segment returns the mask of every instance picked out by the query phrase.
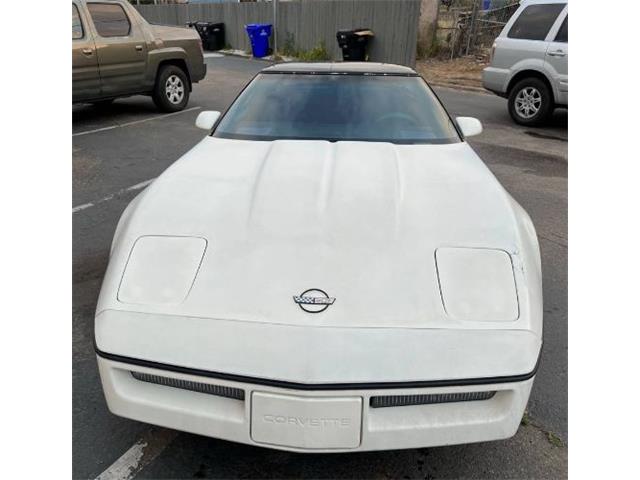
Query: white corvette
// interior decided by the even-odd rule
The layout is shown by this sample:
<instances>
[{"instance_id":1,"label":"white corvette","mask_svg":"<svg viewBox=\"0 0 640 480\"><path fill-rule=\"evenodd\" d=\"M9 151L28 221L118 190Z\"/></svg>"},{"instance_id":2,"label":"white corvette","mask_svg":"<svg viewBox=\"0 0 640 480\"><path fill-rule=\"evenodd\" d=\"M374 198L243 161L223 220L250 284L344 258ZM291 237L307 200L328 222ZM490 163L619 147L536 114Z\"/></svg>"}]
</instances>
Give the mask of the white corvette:
<instances>
[{"instance_id":1,"label":"white corvette","mask_svg":"<svg viewBox=\"0 0 640 480\"><path fill-rule=\"evenodd\" d=\"M262 70L225 113L201 112L196 124L213 131L165 172L127 207L117 228L95 318L95 341L100 374L109 409L115 414L153 424L247 444L305 452L327 452L409 448L503 439L515 434L528 400L542 347L542 303L540 253L534 228L526 212L511 198L463 138L481 132L480 122L471 118L451 119L423 79L407 67L370 63L280 64Z\"/></svg>"}]
</instances>

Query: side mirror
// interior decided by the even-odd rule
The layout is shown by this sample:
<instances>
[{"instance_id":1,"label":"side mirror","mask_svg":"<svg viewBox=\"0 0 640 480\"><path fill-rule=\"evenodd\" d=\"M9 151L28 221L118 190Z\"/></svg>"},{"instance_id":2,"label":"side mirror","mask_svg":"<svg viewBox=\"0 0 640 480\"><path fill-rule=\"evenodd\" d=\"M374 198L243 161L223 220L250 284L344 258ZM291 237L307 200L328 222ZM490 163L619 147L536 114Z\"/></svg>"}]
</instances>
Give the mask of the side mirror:
<instances>
[{"instance_id":1,"label":"side mirror","mask_svg":"<svg viewBox=\"0 0 640 480\"><path fill-rule=\"evenodd\" d=\"M477 135L483 132L483 128L481 123L478 119L471 117L457 117L456 121L465 138Z\"/></svg>"},{"instance_id":2,"label":"side mirror","mask_svg":"<svg viewBox=\"0 0 640 480\"><path fill-rule=\"evenodd\" d=\"M199 128L206 130L211 130L214 125L220 116L222 114L218 111L203 111L199 113L199 114L196 120L195 125Z\"/></svg>"}]
</instances>

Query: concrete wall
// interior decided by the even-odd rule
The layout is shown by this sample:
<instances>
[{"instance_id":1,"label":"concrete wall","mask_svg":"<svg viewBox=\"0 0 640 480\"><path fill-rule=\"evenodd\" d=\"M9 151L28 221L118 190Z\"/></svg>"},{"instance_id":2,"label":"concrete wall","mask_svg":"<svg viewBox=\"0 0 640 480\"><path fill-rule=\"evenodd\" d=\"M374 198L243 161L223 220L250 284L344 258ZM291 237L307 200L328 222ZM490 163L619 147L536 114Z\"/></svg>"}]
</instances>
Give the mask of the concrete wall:
<instances>
[{"instance_id":1,"label":"concrete wall","mask_svg":"<svg viewBox=\"0 0 640 480\"><path fill-rule=\"evenodd\" d=\"M340 60L342 55L336 40L336 32L341 29L370 28L374 31L375 37L369 47L369 60L415 66L418 25L422 0L295 0L278 2L278 16L277 23L278 47L281 52L287 37L297 50L311 50L323 41L332 59ZM224 22L226 31L226 42L234 49L249 50L250 46L244 28L246 23L273 23L273 6L271 2L245 3L171 5L141 5L136 7L149 22L173 25L183 25L189 21L201 21Z\"/></svg>"},{"instance_id":2,"label":"concrete wall","mask_svg":"<svg viewBox=\"0 0 640 480\"><path fill-rule=\"evenodd\" d=\"M435 39L439 6L439 0L420 0L420 13L418 25L417 42L417 56L420 58L425 58L432 52Z\"/></svg>"}]
</instances>

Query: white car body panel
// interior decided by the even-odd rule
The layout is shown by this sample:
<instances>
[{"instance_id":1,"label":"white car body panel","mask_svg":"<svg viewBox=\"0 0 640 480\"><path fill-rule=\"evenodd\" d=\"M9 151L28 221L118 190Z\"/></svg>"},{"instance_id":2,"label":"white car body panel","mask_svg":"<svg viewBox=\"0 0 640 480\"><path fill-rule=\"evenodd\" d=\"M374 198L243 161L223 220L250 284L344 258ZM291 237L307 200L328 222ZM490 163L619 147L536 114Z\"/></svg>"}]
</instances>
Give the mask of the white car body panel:
<instances>
[{"instance_id":1,"label":"white car body panel","mask_svg":"<svg viewBox=\"0 0 640 480\"><path fill-rule=\"evenodd\" d=\"M277 380L298 384L321 384L413 382L512 376L529 373L535 370L541 343L536 335L527 330L453 329L429 329L306 327L206 318L120 312L109 310L96 316L96 338L98 349L111 354L206 371L217 372L265 380Z\"/></svg>"},{"instance_id":2,"label":"white car body panel","mask_svg":"<svg viewBox=\"0 0 640 480\"><path fill-rule=\"evenodd\" d=\"M218 438L296 451L344 451L407 448L507 438L515 433L527 401L540 355L542 336L542 299L539 249L531 219L503 188L466 142L435 145L398 145L387 143L295 140L259 141L229 140L208 136L152 183L125 211L117 228L96 314L95 337L99 368L109 408L117 415ZM369 406L374 395L415 395L489 391L497 392L488 400L381 408ZM138 380L130 372L140 372L178 381L235 388L244 392L242 401ZM320 314L307 313L292 298L311 288L325 290L335 301ZM332 397L345 415L328 423L317 419L329 410ZM252 421L251 404L261 398L258 410ZM284 418L283 425L263 423Z\"/></svg>"},{"instance_id":3,"label":"white car body panel","mask_svg":"<svg viewBox=\"0 0 640 480\"><path fill-rule=\"evenodd\" d=\"M135 205L135 214L119 232L96 312L108 309L307 326L432 328L503 328L502 322L464 322L447 316L441 301L434 257L437 248L447 246L499 249L511 254L521 314L509 327L541 333L540 315L531 315L530 289L523 273L523 262L535 260L537 252L525 252L512 200L466 142L444 145L399 145L365 142L284 141L264 142L229 140L207 137L154 182ZM177 305L124 303L118 300L118 290L133 244L141 237L150 235L204 238L209 244L197 278L187 298ZM338 300L322 315L309 316L290 300L307 288L322 288Z\"/></svg>"}]
</instances>

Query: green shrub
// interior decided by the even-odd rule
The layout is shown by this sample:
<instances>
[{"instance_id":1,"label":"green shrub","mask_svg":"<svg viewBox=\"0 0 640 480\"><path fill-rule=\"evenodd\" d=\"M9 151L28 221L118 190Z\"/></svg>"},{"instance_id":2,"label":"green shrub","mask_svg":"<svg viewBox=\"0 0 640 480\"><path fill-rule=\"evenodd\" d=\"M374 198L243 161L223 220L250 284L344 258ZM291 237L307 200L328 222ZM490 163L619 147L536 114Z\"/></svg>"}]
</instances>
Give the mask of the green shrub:
<instances>
[{"instance_id":1,"label":"green shrub","mask_svg":"<svg viewBox=\"0 0 640 480\"><path fill-rule=\"evenodd\" d=\"M430 58L439 56L440 53L442 53L442 49L440 46L438 42L434 41L430 47L427 51L427 57Z\"/></svg>"},{"instance_id":2,"label":"green shrub","mask_svg":"<svg viewBox=\"0 0 640 480\"><path fill-rule=\"evenodd\" d=\"M331 59L328 51L327 50L324 41L321 41L317 46L309 50L305 51L298 51L295 56L300 60L309 62L316 61L323 61Z\"/></svg>"},{"instance_id":3,"label":"green shrub","mask_svg":"<svg viewBox=\"0 0 640 480\"><path fill-rule=\"evenodd\" d=\"M282 47L278 52L287 57L293 57L299 60L307 62L329 60L330 56L326 48L324 41L322 41L315 47L309 50L304 50L296 48L294 35L290 32L287 32Z\"/></svg>"},{"instance_id":4,"label":"green shrub","mask_svg":"<svg viewBox=\"0 0 640 480\"><path fill-rule=\"evenodd\" d=\"M295 43L293 34L291 32L287 32L285 40L282 48L281 53L286 56L295 57L296 55Z\"/></svg>"}]
</instances>

